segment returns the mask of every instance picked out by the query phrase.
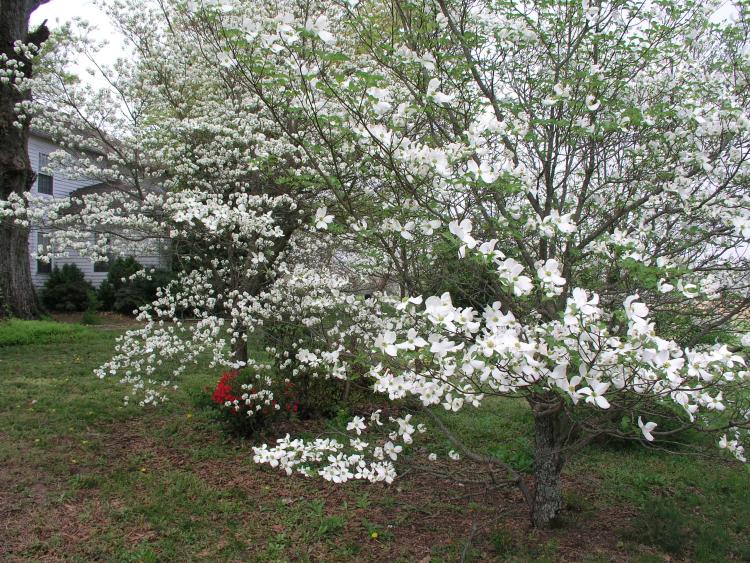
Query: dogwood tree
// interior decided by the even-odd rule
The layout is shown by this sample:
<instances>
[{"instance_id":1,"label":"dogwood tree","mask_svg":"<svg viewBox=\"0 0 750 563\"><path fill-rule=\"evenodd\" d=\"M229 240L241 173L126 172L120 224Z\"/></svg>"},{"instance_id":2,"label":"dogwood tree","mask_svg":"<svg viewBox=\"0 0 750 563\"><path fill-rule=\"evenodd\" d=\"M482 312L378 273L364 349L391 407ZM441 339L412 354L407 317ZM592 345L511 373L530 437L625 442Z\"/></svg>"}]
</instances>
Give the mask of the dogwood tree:
<instances>
[{"instance_id":1,"label":"dogwood tree","mask_svg":"<svg viewBox=\"0 0 750 563\"><path fill-rule=\"evenodd\" d=\"M736 21L712 23L713 4L674 1L645 4L633 2L454 2L439 0L414 3L309 3L258 7L240 2L190 3L195 34L224 48L232 77L255 93L266 108L293 107L306 127L301 132L276 121L290 143L308 155L322 180L336 187L355 177L362 198L392 198L402 204L393 212L371 217L366 233L386 247L389 234L398 234L404 251L418 222L428 218L457 241L459 256L468 264L481 264L495 276L481 309L455 306L450 294L411 297L376 342L384 358L371 372L376 388L394 399L416 396L426 408L441 404L450 412L477 405L494 395L527 401L534 416L535 453L533 494L516 478L531 507L533 524L547 527L561 511L560 474L567 455L599 435L665 440L687 427L718 433L717 443L743 461L748 415L744 358L734 350L741 336L741 317L748 305L748 91L747 7L740 3ZM288 440L256 450L256 460L310 473L317 463L321 474L336 481L371 477L359 448L347 458L342 444ZM401 419L396 436L411 438L414 428ZM365 423L358 419L350 426L359 436ZM343 200L334 213L353 211ZM372 455L387 460L380 445Z\"/></svg>"},{"instance_id":2,"label":"dogwood tree","mask_svg":"<svg viewBox=\"0 0 750 563\"><path fill-rule=\"evenodd\" d=\"M345 397L361 369L363 350L370 350L381 325L378 302L353 293L352 287L375 282L383 263L378 256L352 252L350 244L334 237L334 217L325 206L336 201L330 187L310 173L309 161L283 135L252 91L228 80L221 70L222 51L202 44L185 28L187 12L176 10L169 21L167 6L111 4L110 13L136 50L135 58L107 68L97 64L97 46L87 39L87 25L70 26L57 33L43 60L46 72L34 83L35 105L27 109L67 149L53 158L69 175L100 181L96 190L83 190L70 200L14 198L0 210L19 225L39 227L50 233L50 247L39 252L41 260L75 251L94 260L107 260L108 255L151 252L143 248L168 243L178 275L139 316L146 327L128 332L118 343L114 357L97 371L99 376L117 376L130 387L126 400L144 405L162 402L188 364L207 354L213 366L252 371L263 396L272 401L272 375L302 381L318 378L339 381ZM102 89L84 84L68 72L73 61L84 53L106 84ZM261 332L266 360L248 357L247 339ZM162 370L166 360L174 360L172 371ZM367 278L356 274L367 269Z\"/></svg>"},{"instance_id":3,"label":"dogwood tree","mask_svg":"<svg viewBox=\"0 0 750 563\"><path fill-rule=\"evenodd\" d=\"M4 209L19 224L40 226L50 233L50 248L43 249L42 259L74 250L95 260L106 260L109 254L139 253L167 243L182 274L165 296L192 295L189 302L171 303L171 321L177 311L193 317L208 317L214 339L208 339L203 325L172 325L144 347L152 355L154 342L161 342L160 354L186 352L187 342L195 344L182 361L214 345L223 365L238 367L247 362L247 335L253 331L253 299L274 294L270 289L282 275L292 275L299 264L311 264L311 249L316 249L317 281L335 294L340 288L338 255L332 254L328 228L334 217L326 212L330 188L316 180L291 144L276 132L276 125L251 92L226 81L216 60L221 53L201 45L179 25L170 26L159 4L113 4L107 8L135 51L133 60L121 60L109 68L98 64L97 45L88 39L88 25L69 26L53 36L54 45L42 60L46 72L35 82L36 105L28 110L67 149L55 155L55 163L70 175L100 181L103 188L93 193L78 193L73 200L13 199ZM84 54L105 86L96 88L71 76L70 67ZM153 328L150 324L145 332L127 336L124 346L139 369L132 346ZM160 301L152 317L163 323L164 311ZM345 245L337 244L338 254L346 251Z\"/></svg>"}]
</instances>

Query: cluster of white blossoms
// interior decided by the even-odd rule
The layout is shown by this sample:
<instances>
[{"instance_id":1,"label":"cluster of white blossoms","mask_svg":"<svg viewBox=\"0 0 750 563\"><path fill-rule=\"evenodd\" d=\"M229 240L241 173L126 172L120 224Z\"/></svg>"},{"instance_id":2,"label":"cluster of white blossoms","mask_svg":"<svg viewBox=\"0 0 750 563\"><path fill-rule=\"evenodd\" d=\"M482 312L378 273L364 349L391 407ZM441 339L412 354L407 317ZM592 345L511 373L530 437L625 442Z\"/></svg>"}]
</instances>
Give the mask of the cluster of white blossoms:
<instances>
[{"instance_id":1,"label":"cluster of white blossoms","mask_svg":"<svg viewBox=\"0 0 750 563\"><path fill-rule=\"evenodd\" d=\"M724 411L722 390L750 377L743 358L718 345L701 350L682 349L675 343L657 337L646 306L633 295L624 302L627 321L627 336L612 336L607 327L610 318L598 305L599 297L576 287L567 302L563 320L529 326L519 323L511 313L503 313L498 302L481 312L453 306L449 294L427 297L421 309L421 296L404 301L403 310L421 317L426 339L419 335L413 327L401 334L389 330L378 336L375 344L386 360L369 371L376 390L394 401L409 396L417 397L426 408L437 404L454 413L469 405L476 407L489 395L512 395L536 388L560 394L575 405L581 401L597 409L607 410L626 392L668 400L682 408L692 421L704 411ZM391 464L403 450L391 440L401 439L405 445L411 444L415 429L408 418L390 420L397 426L387 442L372 447L358 438L368 428L364 417L355 417L346 428L355 435L348 446L334 439L310 441L281 439L273 446L254 447L254 461L307 475L317 474L336 483L354 479L391 482L395 475ZM738 439L728 442L725 436L718 444L744 462L744 449ZM657 423L639 421L638 425L646 441L653 441ZM750 420L750 410L741 413L745 420ZM394 364L394 358L404 356L402 364Z\"/></svg>"},{"instance_id":2,"label":"cluster of white blossoms","mask_svg":"<svg viewBox=\"0 0 750 563\"><path fill-rule=\"evenodd\" d=\"M219 292L217 286L230 283L237 269L218 257L213 259L213 267L204 267L181 274L166 287L159 290L156 301L141 308L138 319L147 323L143 328L130 330L118 340L115 356L96 371L99 377L121 377L121 382L132 387L128 398L141 397L141 404L167 401L169 391L176 387L172 382L190 366L207 357L210 365L233 369L244 369L251 373L258 393L267 392L274 382L272 375L282 373L292 380L302 375L345 380L350 376L352 362L363 347L370 348L383 321L382 306L378 299L361 296L349 291L350 280L319 264L316 271L310 268L304 258L315 260L318 253L327 249L302 235L291 241L288 250L274 258L275 270L271 273L264 269L268 260L257 260L250 251L242 275L243 280L263 276L265 282L258 292L239 290ZM265 360L237 357L234 350L246 347L249 336L256 332L263 333ZM288 337L274 333L273 327L300 327ZM167 383L154 379L155 374L169 371ZM207 220L199 205L190 215L199 214L203 223ZM275 240L275 228L264 231L269 240ZM233 223L228 232L235 233L240 227ZM256 246L265 239L255 236L254 242ZM295 256L295 262L288 262L288 256ZM213 215L209 223L213 225L216 219Z\"/></svg>"},{"instance_id":3,"label":"cluster of white blossoms","mask_svg":"<svg viewBox=\"0 0 750 563\"><path fill-rule=\"evenodd\" d=\"M335 483L341 483L354 479L391 483L397 476L393 463L389 460L367 460L363 455L356 453L347 454L343 452L345 446L335 439L319 438L311 442L306 442L300 439L292 439L288 436L278 440L275 447L270 448L266 446L254 447L253 460L257 463L267 464L272 467L282 469L288 474L295 472L308 476L317 475ZM368 445L352 439L351 446L353 450L361 449Z\"/></svg>"},{"instance_id":4,"label":"cluster of white blossoms","mask_svg":"<svg viewBox=\"0 0 750 563\"><path fill-rule=\"evenodd\" d=\"M11 85L14 90L21 94L26 94L31 90L32 80L27 76L31 62L38 54L41 49L37 45L17 40L13 46L14 57L10 57L5 53L0 54L0 83L4 86ZM12 123L12 127L22 128L30 118L33 110L31 101L27 99L16 103L13 109L15 119Z\"/></svg>"},{"instance_id":5,"label":"cluster of white blossoms","mask_svg":"<svg viewBox=\"0 0 750 563\"><path fill-rule=\"evenodd\" d=\"M228 400L224 402L224 407L231 408L238 412L242 410L244 404L247 409L247 416L253 416L258 412L266 408L271 408L275 410L280 410L281 406L274 400L274 395L272 391L267 389L262 389L256 392L253 386L244 383L241 387L244 392L239 399L235 399L231 401Z\"/></svg>"},{"instance_id":6,"label":"cluster of white blossoms","mask_svg":"<svg viewBox=\"0 0 750 563\"><path fill-rule=\"evenodd\" d=\"M274 446L263 445L253 448L253 458L256 463L262 463L282 469L288 474L295 472L308 476L317 475L332 482L341 483L352 480L362 480L391 483L397 476L394 463L407 446L413 443L412 434L426 432L426 427L422 424L415 426L412 422L412 415L407 414L403 417L389 417L389 422L393 430L383 437L381 411L377 410L370 414L367 420L361 416L355 416L348 424L346 429L356 435L351 437L347 444L331 438L306 441L299 439L290 439L289 435L277 440ZM359 437L369 433L369 426L375 426L370 443ZM450 458L455 460L459 457L451 450ZM430 460L437 459L436 454L430 454Z\"/></svg>"},{"instance_id":7,"label":"cluster of white blossoms","mask_svg":"<svg viewBox=\"0 0 750 563\"><path fill-rule=\"evenodd\" d=\"M719 439L719 448L728 450L734 457L743 462L747 462L745 447L741 444L739 434L735 433L736 438L729 440L725 434Z\"/></svg>"},{"instance_id":8,"label":"cluster of white blossoms","mask_svg":"<svg viewBox=\"0 0 750 563\"><path fill-rule=\"evenodd\" d=\"M96 260L106 260L109 254L150 254L160 241L199 237L206 241L218 238L218 245L223 244L222 237L227 235L238 251L252 247L258 251L254 257L255 266L264 260L262 250L284 235L273 215L274 210L281 210L288 215L293 215L297 204L287 196L252 195L241 193L224 195L194 190L175 192L150 192L140 199L122 191L96 193L76 198L52 198L30 194L24 197L13 194L5 201L0 202L0 217L13 217L16 222L25 226L33 225L49 233L50 243L41 258L69 255L73 251ZM92 237L95 232L113 236L96 238Z\"/></svg>"}]
</instances>

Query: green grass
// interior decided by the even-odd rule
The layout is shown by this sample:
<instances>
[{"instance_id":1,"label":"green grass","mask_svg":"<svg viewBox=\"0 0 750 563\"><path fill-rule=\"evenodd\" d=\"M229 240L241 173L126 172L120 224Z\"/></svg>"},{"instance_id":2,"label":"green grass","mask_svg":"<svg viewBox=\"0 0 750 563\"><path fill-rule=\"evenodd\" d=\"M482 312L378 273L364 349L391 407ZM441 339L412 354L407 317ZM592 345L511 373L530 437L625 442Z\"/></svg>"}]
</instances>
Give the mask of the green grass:
<instances>
[{"instance_id":1,"label":"green grass","mask_svg":"<svg viewBox=\"0 0 750 563\"><path fill-rule=\"evenodd\" d=\"M568 511L566 515L568 527L585 526L607 512L616 512L619 506L634 514L635 518L619 521L615 540L626 549L647 546L667 556L702 561L750 560L750 467L717 457L699 458L656 451L639 446L612 442L591 446L568 462L563 475L575 482L576 488L567 487L565 494ZM533 461L533 439L530 433L532 419L527 407L520 401L498 400L494 404L486 403L479 409L464 409L456 415L441 415L446 424L449 420L457 435L466 443L484 445L483 451L495 455L522 473L530 473ZM493 537L500 555L509 551L528 552L530 546L511 538L503 529ZM436 443L432 451L448 450L448 446ZM528 554L520 560L537 559Z\"/></svg>"},{"instance_id":2,"label":"green grass","mask_svg":"<svg viewBox=\"0 0 750 563\"><path fill-rule=\"evenodd\" d=\"M198 398L219 374L203 365L192 366L174 400L154 410L122 405L125 390L114 381L96 379L91 371L110 356L117 333L49 322L49 340L36 338L17 345L3 345L0 355L0 560L147 561L194 560L313 561L385 560L412 561L432 557L432 561L478 560L555 561L564 553L569 560L604 561L616 558L637 561L660 561L668 558L701 561L750 560L750 477L744 466L715 460L675 456L652 450L606 443L588 448L565 467L566 514L563 529L543 533L527 532L524 506L507 499L488 505L482 490L464 499L469 487L459 488L442 481L410 481L411 470L391 487L363 484L332 486L317 479L289 478L251 463L250 442L227 436ZM529 411L522 404L504 400L444 418L456 433L476 449L499 457L523 471L529 471L532 452ZM426 450L445 454L451 447L434 439L414 462L423 466ZM86 336L53 340L59 334ZM481 523L474 535L469 534L474 521Z\"/></svg>"},{"instance_id":3,"label":"green grass","mask_svg":"<svg viewBox=\"0 0 750 563\"><path fill-rule=\"evenodd\" d=\"M214 384L219 374L200 365L187 374L184 388L172 401L154 410L122 405L125 389L113 381L96 379L92 370L110 356L117 333L91 330L85 340L6 346L0 354L0 485L0 531L0 561L10 557L31 560L63 558L76 561L105 560L121 561L236 560L341 559L358 551L356 544L342 536L353 511L327 501L325 491L309 487L311 481L284 477L252 464L249 444L225 435L209 412L191 400L204 386ZM76 333L78 326L56 325L57 334ZM366 542L364 528L358 534Z\"/></svg>"},{"instance_id":4,"label":"green grass","mask_svg":"<svg viewBox=\"0 0 750 563\"><path fill-rule=\"evenodd\" d=\"M74 324L60 323L52 321L30 321L14 319L0 322L0 347L9 346L63 342L80 339L91 336L92 331L83 326Z\"/></svg>"}]
</instances>

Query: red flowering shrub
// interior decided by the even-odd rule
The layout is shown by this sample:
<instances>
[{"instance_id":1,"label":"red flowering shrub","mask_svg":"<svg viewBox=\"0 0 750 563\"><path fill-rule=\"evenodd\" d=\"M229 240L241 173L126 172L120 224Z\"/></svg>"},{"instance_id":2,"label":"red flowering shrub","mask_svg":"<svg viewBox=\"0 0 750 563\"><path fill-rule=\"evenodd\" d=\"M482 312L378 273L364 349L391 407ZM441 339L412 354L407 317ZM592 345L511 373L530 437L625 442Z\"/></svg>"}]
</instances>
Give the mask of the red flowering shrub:
<instances>
[{"instance_id":1,"label":"red flowering shrub","mask_svg":"<svg viewBox=\"0 0 750 563\"><path fill-rule=\"evenodd\" d=\"M223 373L211 395L211 402L218 407L221 416L235 431L244 435L250 435L270 425L273 421L296 415L299 409L299 402L294 385L288 382L277 390L256 390L249 378L236 370Z\"/></svg>"},{"instance_id":2,"label":"red flowering shrub","mask_svg":"<svg viewBox=\"0 0 750 563\"><path fill-rule=\"evenodd\" d=\"M239 399L239 397L235 395L232 386L232 381L236 379L239 374L239 371L230 371L224 373L218 383L212 395L211 399L213 403L223 406L226 402L233 402Z\"/></svg>"},{"instance_id":3,"label":"red flowering shrub","mask_svg":"<svg viewBox=\"0 0 750 563\"><path fill-rule=\"evenodd\" d=\"M281 395L286 412L292 414L297 414L299 411L300 404L296 389L291 382L287 382L282 390Z\"/></svg>"}]
</instances>

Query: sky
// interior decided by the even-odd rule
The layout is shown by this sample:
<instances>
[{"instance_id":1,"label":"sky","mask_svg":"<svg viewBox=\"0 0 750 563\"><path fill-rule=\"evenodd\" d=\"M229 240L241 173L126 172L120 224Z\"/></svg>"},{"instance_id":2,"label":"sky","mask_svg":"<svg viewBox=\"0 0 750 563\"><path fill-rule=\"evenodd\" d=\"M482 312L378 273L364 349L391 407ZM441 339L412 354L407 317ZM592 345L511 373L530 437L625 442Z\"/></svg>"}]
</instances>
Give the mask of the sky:
<instances>
[{"instance_id":1,"label":"sky","mask_svg":"<svg viewBox=\"0 0 750 563\"><path fill-rule=\"evenodd\" d=\"M80 18L91 23L96 29L92 31L92 38L98 41L106 40L108 44L98 53L98 62L108 65L124 55L122 35L111 24L108 17L96 6L94 0L51 0L33 12L30 19L30 29L46 20L48 28L53 29L75 18ZM80 77L84 80L98 82L85 72L90 62L82 60L77 70Z\"/></svg>"},{"instance_id":2,"label":"sky","mask_svg":"<svg viewBox=\"0 0 750 563\"><path fill-rule=\"evenodd\" d=\"M92 0L52 0L33 11L30 20L30 27L37 25L46 19L48 27L52 28L59 27L60 24L71 20L75 17L79 17L90 22L100 28L97 37L105 38L118 35L110 24L107 17L98 9Z\"/></svg>"}]
</instances>

